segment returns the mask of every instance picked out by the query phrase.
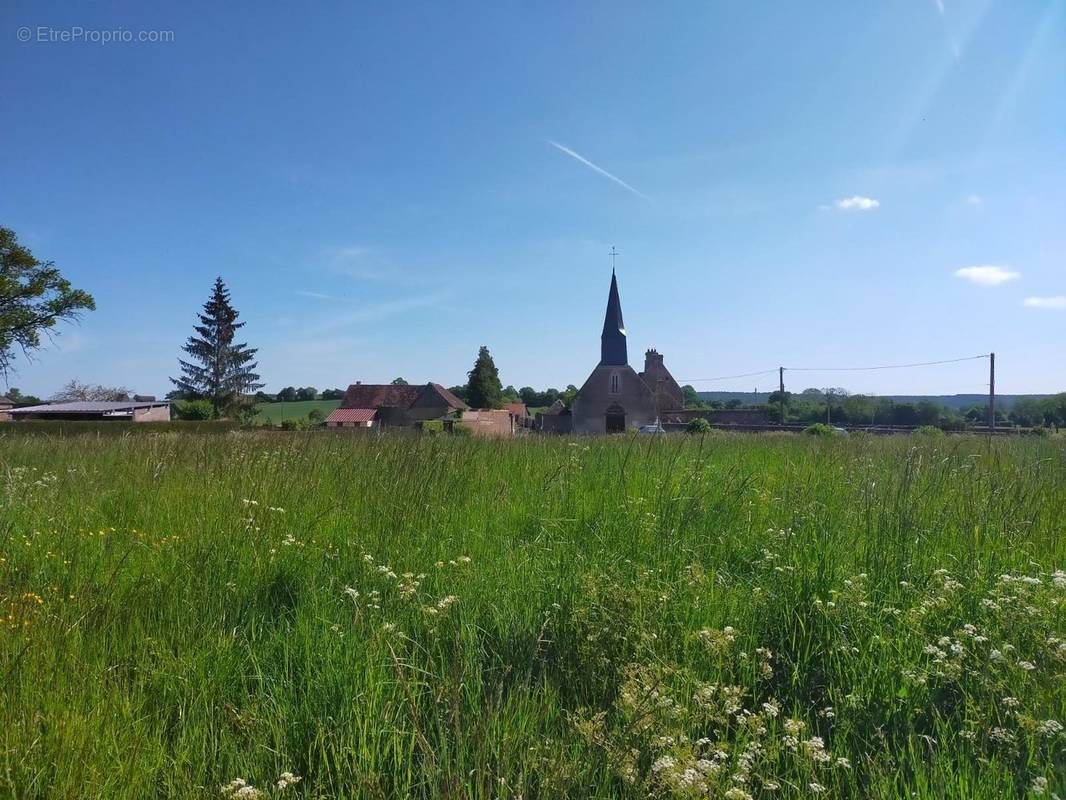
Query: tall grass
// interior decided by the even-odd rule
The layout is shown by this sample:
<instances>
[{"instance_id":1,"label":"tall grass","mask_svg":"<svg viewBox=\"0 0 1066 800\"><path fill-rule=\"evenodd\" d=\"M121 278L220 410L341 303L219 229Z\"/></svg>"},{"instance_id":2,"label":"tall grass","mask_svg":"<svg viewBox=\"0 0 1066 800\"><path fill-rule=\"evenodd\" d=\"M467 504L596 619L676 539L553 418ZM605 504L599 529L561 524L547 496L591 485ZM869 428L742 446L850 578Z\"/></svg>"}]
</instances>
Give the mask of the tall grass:
<instances>
[{"instance_id":1,"label":"tall grass","mask_svg":"<svg viewBox=\"0 0 1066 800\"><path fill-rule=\"evenodd\" d=\"M726 797L995 798L1064 791L1066 648L1066 459L1061 441L902 438L825 440L770 435L515 441L307 434L161 435L0 438L0 796L19 798L275 797L338 798Z\"/></svg>"}]
</instances>

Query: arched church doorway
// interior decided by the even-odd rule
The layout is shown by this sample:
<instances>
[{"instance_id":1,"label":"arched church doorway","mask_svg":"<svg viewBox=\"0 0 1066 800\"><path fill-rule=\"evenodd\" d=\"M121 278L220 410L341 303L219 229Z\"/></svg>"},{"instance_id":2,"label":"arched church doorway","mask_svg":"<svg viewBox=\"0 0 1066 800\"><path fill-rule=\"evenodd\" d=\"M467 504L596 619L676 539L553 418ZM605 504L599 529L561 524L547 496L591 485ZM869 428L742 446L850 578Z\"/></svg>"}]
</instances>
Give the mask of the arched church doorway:
<instances>
[{"instance_id":1,"label":"arched church doorway","mask_svg":"<svg viewBox=\"0 0 1066 800\"><path fill-rule=\"evenodd\" d=\"M605 430L607 434L618 433L624 433L625 429L625 410L618 403L613 403L606 409L605 416Z\"/></svg>"}]
</instances>

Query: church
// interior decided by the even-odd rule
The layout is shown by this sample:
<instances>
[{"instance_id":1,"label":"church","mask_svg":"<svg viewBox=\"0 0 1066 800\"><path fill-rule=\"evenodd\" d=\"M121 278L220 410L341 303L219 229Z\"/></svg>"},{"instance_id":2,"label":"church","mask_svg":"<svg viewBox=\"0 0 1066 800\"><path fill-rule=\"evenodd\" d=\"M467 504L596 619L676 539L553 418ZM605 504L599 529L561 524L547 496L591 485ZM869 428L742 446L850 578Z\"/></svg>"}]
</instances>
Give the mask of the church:
<instances>
[{"instance_id":1,"label":"church","mask_svg":"<svg viewBox=\"0 0 1066 800\"><path fill-rule=\"evenodd\" d=\"M624 324L616 274L613 270L601 340L601 359L570 404L572 432L579 434L599 434L620 433L658 422L665 413L684 409L684 396L681 388L664 365L663 356L654 349L646 351L644 370L639 373L628 364L627 336Z\"/></svg>"}]
</instances>

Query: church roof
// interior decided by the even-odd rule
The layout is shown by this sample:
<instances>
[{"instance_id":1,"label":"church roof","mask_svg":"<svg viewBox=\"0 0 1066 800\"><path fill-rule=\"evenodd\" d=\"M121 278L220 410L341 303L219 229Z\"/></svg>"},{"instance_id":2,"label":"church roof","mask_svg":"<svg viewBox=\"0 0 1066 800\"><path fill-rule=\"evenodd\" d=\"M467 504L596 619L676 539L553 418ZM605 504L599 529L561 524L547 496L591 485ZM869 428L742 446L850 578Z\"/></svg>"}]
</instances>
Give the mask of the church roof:
<instances>
[{"instance_id":1,"label":"church roof","mask_svg":"<svg viewBox=\"0 0 1066 800\"><path fill-rule=\"evenodd\" d=\"M616 276L613 270L601 341L601 365L628 365L626 336Z\"/></svg>"}]
</instances>

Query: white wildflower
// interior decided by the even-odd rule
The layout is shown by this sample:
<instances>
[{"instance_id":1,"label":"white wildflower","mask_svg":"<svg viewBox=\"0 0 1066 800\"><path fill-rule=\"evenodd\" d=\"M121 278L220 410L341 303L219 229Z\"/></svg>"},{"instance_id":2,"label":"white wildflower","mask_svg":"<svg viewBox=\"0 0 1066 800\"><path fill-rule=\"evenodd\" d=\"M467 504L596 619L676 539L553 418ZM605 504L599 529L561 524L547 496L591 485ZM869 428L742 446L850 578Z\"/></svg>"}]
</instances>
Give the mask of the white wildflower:
<instances>
[{"instance_id":1,"label":"white wildflower","mask_svg":"<svg viewBox=\"0 0 1066 800\"><path fill-rule=\"evenodd\" d=\"M1011 731L1001 727L993 727L989 732L989 740L1006 745L1011 745L1015 743L1016 737Z\"/></svg>"},{"instance_id":2,"label":"white wildflower","mask_svg":"<svg viewBox=\"0 0 1066 800\"><path fill-rule=\"evenodd\" d=\"M664 755L659 758L652 764L651 768L653 772L659 772L674 767L676 763L676 759L668 755Z\"/></svg>"},{"instance_id":3,"label":"white wildflower","mask_svg":"<svg viewBox=\"0 0 1066 800\"><path fill-rule=\"evenodd\" d=\"M1049 737L1058 735L1062 733L1064 729L1063 724L1053 719L1048 719L1039 724L1038 729L1041 734Z\"/></svg>"},{"instance_id":4,"label":"white wildflower","mask_svg":"<svg viewBox=\"0 0 1066 800\"><path fill-rule=\"evenodd\" d=\"M276 783L276 788L280 791L282 791L302 780L301 776L297 776L290 772L283 772L279 777Z\"/></svg>"}]
</instances>

